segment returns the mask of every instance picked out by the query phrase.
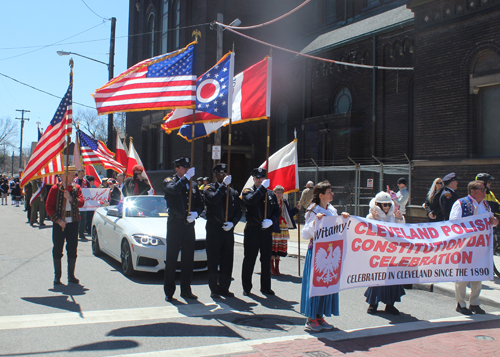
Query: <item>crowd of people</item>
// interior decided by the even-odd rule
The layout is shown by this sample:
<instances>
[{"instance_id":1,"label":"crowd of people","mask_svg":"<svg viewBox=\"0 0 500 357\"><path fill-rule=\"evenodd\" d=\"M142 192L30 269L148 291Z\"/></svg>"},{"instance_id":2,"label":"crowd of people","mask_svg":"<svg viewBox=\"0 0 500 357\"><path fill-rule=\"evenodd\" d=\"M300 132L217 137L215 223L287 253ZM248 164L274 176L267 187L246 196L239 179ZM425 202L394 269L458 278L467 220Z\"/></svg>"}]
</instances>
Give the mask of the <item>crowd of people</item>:
<instances>
[{"instance_id":1,"label":"crowd of people","mask_svg":"<svg viewBox=\"0 0 500 357\"><path fill-rule=\"evenodd\" d=\"M318 183L308 182L296 207L291 207L284 195L284 188L277 184L271 191L265 168L252 169L253 186L243 189L241 195L230 186L232 179L224 162L213 167L215 182L211 183L208 177L194 179L195 171L187 157L174 160L175 175L164 180L165 199L168 207L164 285L165 301L173 301L176 288L175 277L178 255L181 250L180 296L185 299L198 299L191 289L194 260L195 238L195 220L204 213L206 220L206 247L208 271L208 285L213 299L235 297L230 290L234 257L234 230L246 208L246 221L244 231L244 256L242 264L241 282L244 296L252 295L252 277L257 258L260 253L260 291L266 295L276 295L271 286L271 275L280 275L279 259L287 256L290 229L296 229L295 217L305 208L305 222L301 236L310 241L305 259L300 310L307 317L305 328L312 331L328 330L334 327L325 321L325 317L339 316L338 294L309 297L309 290L312 259L312 239L315 229L315 222L326 216L338 216L337 211L332 204L334 194L328 180ZM26 201L30 201L28 217L31 226L37 224L42 228L46 215L53 223L54 284L60 284L62 251L65 242L68 259L68 282L79 283L74 274L77 254L78 237L83 239L90 226L92 212L78 212L84 204L81 188L95 188L95 178L71 167L61 178L60 182L50 187L42 185L41 179L33 180L26 188ZM423 207L426 211L429 222L451 220L489 212L491 226L497 226L500 213L500 203L491 190L492 176L482 172L468 184L468 196L461 198L455 193L459 182L454 172L440 178L436 178L430 187ZM367 219L404 224L406 208L409 196L406 178L397 180L398 192L393 192L389 186L370 201ZM115 178L102 179L101 188L110 188L109 198L110 204L116 205L126 196L147 195L151 188L148 182L141 176L144 169L138 165L133 168L133 176L125 180L122 173ZM385 303L385 312L398 316L399 310L394 306L406 293L403 285L369 287L365 292L369 315L378 313L378 303ZM471 291L468 308L465 300L466 288L469 282L459 282L455 284L456 311L466 315L485 313L480 304L481 282L470 282ZM18 179L10 181L4 175L0 181L2 204L7 204L7 194L12 194L12 204L20 205L21 196ZM349 218L349 213L341 212L342 217Z\"/></svg>"}]
</instances>

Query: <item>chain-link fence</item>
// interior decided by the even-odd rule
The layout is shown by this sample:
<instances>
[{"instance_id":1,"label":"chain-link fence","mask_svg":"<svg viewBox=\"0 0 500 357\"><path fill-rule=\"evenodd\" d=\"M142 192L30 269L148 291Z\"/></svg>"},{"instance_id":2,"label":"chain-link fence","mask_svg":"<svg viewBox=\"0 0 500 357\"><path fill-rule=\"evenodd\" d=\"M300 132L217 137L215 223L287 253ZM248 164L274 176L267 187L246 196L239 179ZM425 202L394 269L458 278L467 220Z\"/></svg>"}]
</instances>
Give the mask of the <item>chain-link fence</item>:
<instances>
[{"instance_id":1,"label":"chain-link fence","mask_svg":"<svg viewBox=\"0 0 500 357\"><path fill-rule=\"evenodd\" d=\"M386 191L388 185L393 191L398 192L397 181L400 177L406 177L411 198L411 164L366 165L354 164L343 166L303 167L299 167L299 181L301 185L301 191L305 188L305 184L309 181L316 183L327 180L332 184L332 190L335 194L332 202L339 212L346 211L352 214L360 216L366 216L369 210L368 208L370 200L380 191ZM289 194L289 201L293 204L300 199L300 193L295 194Z\"/></svg>"}]
</instances>

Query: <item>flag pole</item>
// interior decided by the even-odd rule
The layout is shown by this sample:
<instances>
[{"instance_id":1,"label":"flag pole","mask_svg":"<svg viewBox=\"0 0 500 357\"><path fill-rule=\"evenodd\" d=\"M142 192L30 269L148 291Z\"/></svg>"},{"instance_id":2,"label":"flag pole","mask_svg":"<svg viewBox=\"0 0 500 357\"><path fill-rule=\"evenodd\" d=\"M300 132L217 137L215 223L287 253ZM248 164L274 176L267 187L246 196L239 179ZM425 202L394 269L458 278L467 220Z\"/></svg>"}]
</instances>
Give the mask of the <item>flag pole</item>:
<instances>
[{"instance_id":1,"label":"flag pole","mask_svg":"<svg viewBox=\"0 0 500 357\"><path fill-rule=\"evenodd\" d=\"M196 108L197 107L193 108L192 125L191 147L191 167L195 166L194 165L193 163L194 161L194 147L195 127L195 116ZM190 177L189 182L189 188L188 209L188 215L190 211L191 213L191 208L192 188L191 190L192 186L193 177Z\"/></svg>"},{"instance_id":2,"label":"flag pole","mask_svg":"<svg viewBox=\"0 0 500 357\"><path fill-rule=\"evenodd\" d=\"M194 148L195 126L195 122L196 104L193 108L192 125L191 147L191 167L195 166L194 165L193 163L194 161ZM188 215L190 211L191 213L191 207L192 189L192 185L193 177L190 177L189 184L188 208ZM195 29L192 33L192 37L195 37L195 43L199 42L198 41L198 37L201 37L201 33L199 30Z\"/></svg>"},{"instance_id":3,"label":"flag pole","mask_svg":"<svg viewBox=\"0 0 500 357\"><path fill-rule=\"evenodd\" d=\"M68 174L69 164L69 148L71 141L71 136L67 134L66 147L66 159L65 174L65 178L66 178ZM70 70L70 86L73 81L73 71L74 63L72 57L69 62ZM66 189L66 182L64 179L61 186L63 193ZM66 205L66 199L63 199L63 207L67 206ZM63 232L65 227L61 227ZM72 105L72 99L71 101L71 107Z\"/></svg>"},{"instance_id":4,"label":"flag pole","mask_svg":"<svg viewBox=\"0 0 500 357\"><path fill-rule=\"evenodd\" d=\"M226 174L230 175L231 159L231 154L232 132L232 108L229 108L230 112L228 113L229 115L229 126L228 131L229 129L228 138L228 157L227 161L228 169L228 173ZM226 194L226 205L225 218L225 222L229 221L228 220L229 203L230 187L230 183L227 187ZM234 54L234 41L232 51Z\"/></svg>"},{"instance_id":5,"label":"flag pole","mask_svg":"<svg viewBox=\"0 0 500 357\"><path fill-rule=\"evenodd\" d=\"M270 137L270 120L271 116L269 114L267 125L267 135L266 154L266 179L268 178L269 170L269 157ZM267 219L267 212L268 196L266 192L265 200L265 204L264 219ZM272 57L272 47L270 50L270 57Z\"/></svg>"},{"instance_id":6,"label":"flag pole","mask_svg":"<svg viewBox=\"0 0 500 357\"><path fill-rule=\"evenodd\" d=\"M229 124L228 145L228 158L227 162L228 168L228 175L230 175L231 151L231 146L232 126L232 114L229 119ZM226 205L225 218L225 222L229 221L228 220L228 211L229 203L230 187L230 183L227 187L226 194Z\"/></svg>"},{"instance_id":7,"label":"flag pole","mask_svg":"<svg viewBox=\"0 0 500 357\"><path fill-rule=\"evenodd\" d=\"M300 265L300 248L301 248L300 244L301 238L300 233L301 235L300 224L300 217L301 215L300 208L297 213L297 222L298 238L298 242L297 240L298 246L298 260L297 258L298 264L298 274L299 278L301 276ZM296 140L297 138L297 132L295 128L294 130L294 136ZM297 198L298 192L297 190L295 193L295 203L297 202ZM300 190L300 185L299 188Z\"/></svg>"},{"instance_id":8,"label":"flag pole","mask_svg":"<svg viewBox=\"0 0 500 357\"><path fill-rule=\"evenodd\" d=\"M300 217L301 213L300 208L297 213L297 218L298 242L297 240L298 246L298 252L297 256L298 266L298 276L300 277L301 274L300 269L300 228ZM297 192L294 193L295 202L297 202Z\"/></svg>"},{"instance_id":9,"label":"flag pole","mask_svg":"<svg viewBox=\"0 0 500 357\"><path fill-rule=\"evenodd\" d=\"M65 172L66 176L68 174L69 160L69 146L71 142L71 136L69 135L67 135L66 154L66 165ZM74 63L72 58L71 58L69 63L70 69L70 85L73 81L73 71ZM63 180L63 186L65 186L65 182ZM72 106L72 102L71 100L71 104Z\"/></svg>"}]
</instances>

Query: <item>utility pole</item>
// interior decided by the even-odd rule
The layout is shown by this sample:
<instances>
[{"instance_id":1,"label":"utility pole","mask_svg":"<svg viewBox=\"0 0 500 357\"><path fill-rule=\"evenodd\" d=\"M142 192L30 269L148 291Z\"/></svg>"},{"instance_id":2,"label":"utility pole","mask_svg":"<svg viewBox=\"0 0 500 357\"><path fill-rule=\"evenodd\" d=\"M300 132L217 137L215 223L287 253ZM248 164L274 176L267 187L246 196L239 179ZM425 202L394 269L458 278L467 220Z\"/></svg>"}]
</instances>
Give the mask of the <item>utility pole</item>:
<instances>
[{"instance_id":1,"label":"utility pole","mask_svg":"<svg viewBox=\"0 0 500 357\"><path fill-rule=\"evenodd\" d=\"M23 138L23 134L24 122L25 120L29 121L31 119L27 118L24 118L24 113L26 112L31 112L28 110L21 109L23 110L15 110L21 112L22 112L22 118L16 118L17 120L21 120L21 131L20 142L19 167L19 172L21 172L23 168L22 161L22 152Z\"/></svg>"},{"instance_id":2,"label":"utility pole","mask_svg":"<svg viewBox=\"0 0 500 357\"><path fill-rule=\"evenodd\" d=\"M40 133L40 126L41 122L39 121L36 122L37 126L38 134L37 132L38 141L39 141L41 136Z\"/></svg>"},{"instance_id":3,"label":"utility pole","mask_svg":"<svg viewBox=\"0 0 500 357\"><path fill-rule=\"evenodd\" d=\"M114 63L115 41L116 18L112 16L111 21L110 47L108 70L108 80L113 79L114 75ZM108 147L111 151L115 152L114 131L113 114L108 114ZM113 170L108 170L108 177L112 177Z\"/></svg>"}]
</instances>

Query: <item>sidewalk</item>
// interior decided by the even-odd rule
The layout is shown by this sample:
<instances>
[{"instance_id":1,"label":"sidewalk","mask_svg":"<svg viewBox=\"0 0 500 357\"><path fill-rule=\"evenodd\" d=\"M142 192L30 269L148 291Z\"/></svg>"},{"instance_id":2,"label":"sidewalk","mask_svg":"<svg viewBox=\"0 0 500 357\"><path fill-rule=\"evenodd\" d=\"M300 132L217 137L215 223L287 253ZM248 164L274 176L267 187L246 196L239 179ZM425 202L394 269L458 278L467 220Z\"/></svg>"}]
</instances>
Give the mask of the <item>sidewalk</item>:
<instances>
[{"instance_id":1,"label":"sidewalk","mask_svg":"<svg viewBox=\"0 0 500 357\"><path fill-rule=\"evenodd\" d=\"M336 337L334 331L327 336L323 337L321 332L312 338L302 339L271 343L265 343L252 346L253 351L245 354L232 354L232 356L247 356L251 357L270 356L332 356L343 355L347 353L351 356L367 355L372 356L400 356L404 355L413 356L472 356L476 355L483 356L497 356L500 337L500 317L492 315L480 322L451 322L447 327L432 327L432 323L439 325L440 321L431 321L427 322L429 326L419 329L407 330L400 325L387 327L393 331L380 334L351 338L347 337L348 333L340 331ZM420 324L420 322L407 324Z\"/></svg>"},{"instance_id":2,"label":"sidewalk","mask_svg":"<svg viewBox=\"0 0 500 357\"><path fill-rule=\"evenodd\" d=\"M484 281L480 297L481 301L486 304L500 308L500 278L495 276L494 275L494 280ZM301 239L300 244L298 238L298 229L290 230L290 239L288 243L288 254L292 256L299 256L303 258L307 254L308 241ZM447 283L425 284L413 284L413 288L437 293L448 296L455 297L455 283L451 282L445 282ZM246 223L240 221L235 228L235 242L243 244L243 231ZM494 256L495 265L500 268L500 256Z\"/></svg>"},{"instance_id":3,"label":"sidewalk","mask_svg":"<svg viewBox=\"0 0 500 357\"><path fill-rule=\"evenodd\" d=\"M320 357L343 355L347 353L351 356L367 355L384 357L391 356L451 356L457 357L464 356L497 356L500 337L500 312L483 315L461 316L425 321L420 321L343 331L336 329L331 331L287 336L257 340L249 340L225 344L176 349L167 351L137 354L134 356L148 357L167 356L171 357L218 356L259 357L266 356L287 357L291 356Z\"/></svg>"}]
</instances>

